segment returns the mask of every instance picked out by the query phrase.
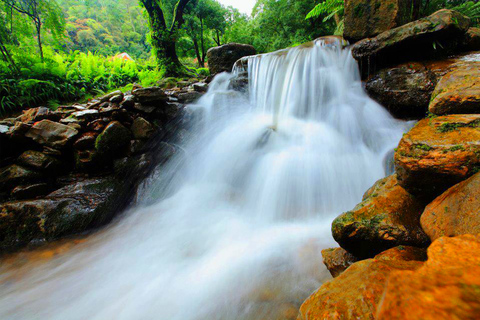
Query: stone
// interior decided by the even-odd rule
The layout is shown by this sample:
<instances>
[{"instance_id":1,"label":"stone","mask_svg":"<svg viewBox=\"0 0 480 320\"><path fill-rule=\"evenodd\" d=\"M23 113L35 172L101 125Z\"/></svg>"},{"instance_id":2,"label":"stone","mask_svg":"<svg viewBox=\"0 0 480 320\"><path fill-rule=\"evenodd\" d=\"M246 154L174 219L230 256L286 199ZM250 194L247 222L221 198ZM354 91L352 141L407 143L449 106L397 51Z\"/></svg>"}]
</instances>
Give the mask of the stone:
<instances>
[{"instance_id":1,"label":"stone","mask_svg":"<svg viewBox=\"0 0 480 320\"><path fill-rule=\"evenodd\" d=\"M150 138L155 132L155 129L152 124L143 118L141 117L137 117L133 122L132 127L131 125L131 130L135 139L145 140Z\"/></svg>"},{"instance_id":2,"label":"stone","mask_svg":"<svg viewBox=\"0 0 480 320\"><path fill-rule=\"evenodd\" d=\"M378 307L376 319L381 320L448 320L452 319L475 320L480 314L480 254L480 235L464 235L453 238L442 237L432 243L428 250L428 260L419 268L415 270L409 270L395 271L391 273L385 288L382 300Z\"/></svg>"},{"instance_id":3,"label":"stone","mask_svg":"<svg viewBox=\"0 0 480 320\"><path fill-rule=\"evenodd\" d=\"M432 241L444 236L451 237L467 234L480 234L480 197L478 197L480 189L480 172L449 189L427 206L421 217L421 224L423 229Z\"/></svg>"},{"instance_id":4,"label":"stone","mask_svg":"<svg viewBox=\"0 0 480 320\"><path fill-rule=\"evenodd\" d=\"M69 145L72 141L77 135L78 131L69 126L48 120L42 120L42 121L35 123L25 135L27 137L32 139L39 144L48 146L54 148L61 149Z\"/></svg>"},{"instance_id":5,"label":"stone","mask_svg":"<svg viewBox=\"0 0 480 320\"><path fill-rule=\"evenodd\" d=\"M120 179L124 179L128 178L134 180L142 179L144 177L149 173L153 165L153 160L151 156L147 154L143 154L135 156L122 158L114 161L114 170L116 174Z\"/></svg>"},{"instance_id":6,"label":"stone","mask_svg":"<svg viewBox=\"0 0 480 320\"><path fill-rule=\"evenodd\" d=\"M398 247L390 250L372 259L365 260L352 264L347 270L337 277L332 280L325 283L303 303L299 311L298 320L318 320L333 319L350 320L365 319L374 320L377 307L381 301L384 288L390 274L395 271L400 270L415 270L421 267L423 263L424 256L422 251L416 248L408 247Z\"/></svg>"},{"instance_id":7,"label":"stone","mask_svg":"<svg viewBox=\"0 0 480 320\"><path fill-rule=\"evenodd\" d=\"M107 94L100 98L99 102L102 103L109 101L112 97L119 96L121 95L123 98L123 94L121 90L117 90L112 92L108 94Z\"/></svg>"},{"instance_id":8,"label":"stone","mask_svg":"<svg viewBox=\"0 0 480 320\"><path fill-rule=\"evenodd\" d=\"M99 111L95 109L88 109L86 110L78 111L71 114L71 116L75 118L80 120L84 120L84 119L88 121L94 119L99 116L98 115Z\"/></svg>"},{"instance_id":9,"label":"stone","mask_svg":"<svg viewBox=\"0 0 480 320\"><path fill-rule=\"evenodd\" d=\"M98 178L77 181L58 190L39 200L16 201L0 204L0 250L27 244L34 240L53 240L65 236L83 232L92 228L98 227L110 221L129 199L126 195L129 185L109 178Z\"/></svg>"},{"instance_id":10,"label":"stone","mask_svg":"<svg viewBox=\"0 0 480 320\"><path fill-rule=\"evenodd\" d=\"M109 99L109 102L114 103L116 103L117 104L122 102L124 97L123 93L121 94L119 94L114 96Z\"/></svg>"},{"instance_id":11,"label":"stone","mask_svg":"<svg viewBox=\"0 0 480 320\"><path fill-rule=\"evenodd\" d=\"M35 184L18 186L13 189L11 193L11 196L15 199L19 200L33 198L46 195L50 192L52 188L50 184L46 183L39 183Z\"/></svg>"},{"instance_id":12,"label":"stone","mask_svg":"<svg viewBox=\"0 0 480 320\"><path fill-rule=\"evenodd\" d=\"M421 120L416 126L403 136L395 153L395 162L398 182L407 192L430 201L454 185L468 178L478 171L480 167L480 115L447 115L449 116L433 117Z\"/></svg>"},{"instance_id":13,"label":"stone","mask_svg":"<svg viewBox=\"0 0 480 320\"><path fill-rule=\"evenodd\" d=\"M344 37L352 43L367 38L374 37L383 32L405 24L413 20L411 12L412 4L412 0L353 0L346 0L345 5L344 32Z\"/></svg>"},{"instance_id":14,"label":"stone","mask_svg":"<svg viewBox=\"0 0 480 320\"><path fill-rule=\"evenodd\" d=\"M402 245L421 247L429 245L429 239L420 227L420 217L424 209L425 205L398 185L396 174L375 182L374 186L366 192L362 202L351 211L344 213L335 219L332 225L333 236L340 246L358 258L365 258L372 257L387 249Z\"/></svg>"},{"instance_id":15,"label":"stone","mask_svg":"<svg viewBox=\"0 0 480 320\"><path fill-rule=\"evenodd\" d=\"M437 81L435 75L421 63L412 62L381 70L368 80L366 84L366 89L369 95L387 109L391 114L397 118L406 119L419 119L424 117L428 110L428 106Z\"/></svg>"},{"instance_id":16,"label":"stone","mask_svg":"<svg viewBox=\"0 0 480 320\"><path fill-rule=\"evenodd\" d=\"M429 111L434 114L438 115L453 114L465 114L480 113L480 61L469 63L448 73L440 79L433 93L431 102L429 106Z\"/></svg>"},{"instance_id":17,"label":"stone","mask_svg":"<svg viewBox=\"0 0 480 320\"><path fill-rule=\"evenodd\" d=\"M334 248L322 250L323 261L325 265L331 274L334 278L338 276L354 263L358 261L358 258L357 258L342 248Z\"/></svg>"},{"instance_id":18,"label":"stone","mask_svg":"<svg viewBox=\"0 0 480 320\"><path fill-rule=\"evenodd\" d=\"M470 23L469 18L455 11L445 9L438 11L430 16L384 32L373 38L367 38L356 43L352 48L352 53L355 59L360 62L362 71L364 75L381 68L402 62L422 60L426 58L443 57L455 52L468 29Z\"/></svg>"},{"instance_id":19,"label":"stone","mask_svg":"<svg viewBox=\"0 0 480 320\"><path fill-rule=\"evenodd\" d=\"M44 171L55 174L59 174L62 166L61 162L57 159L51 156L38 151L29 150L22 153L18 159L18 163L24 166L32 168L39 171Z\"/></svg>"},{"instance_id":20,"label":"stone","mask_svg":"<svg viewBox=\"0 0 480 320\"><path fill-rule=\"evenodd\" d=\"M95 147L98 153L109 158L116 158L121 156L122 150L129 145L131 138L131 132L126 128L118 121L113 121L108 124L100 135L96 138Z\"/></svg>"},{"instance_id":21,"label":"stone","mask_svg":"<svg viewBox=\"0 0 480 320\"><path fill-rule=\"evenodd\" d=\"M208 50L207 54L210 73L213 75L223 72L231 72L234 65L237 60L246 56L255 55L256 51L254 47L250 45L241 44L235 43L230 43L221 46L212 48Z\"/></svg>"},{"instance_id":22,"label":"stone","mask_svg":"<svg viewBox=\"0 0 480 320\"><path fill-rule=\"evenodd\" d=\"M56 114L49 109L45 107L37 107L39 108L34 108L28 109L23 111L21 116L17 117L19 121L27 123L31 123L46 119L56 121L60 120L60 116Z\"/></svg>"},{"instance_id":23,"label":"stone","mask_svg":"<svg viewBox=\"0 0 480 320\"><path fill-rule=\"evenodd\" d=\"M132 95L126 95L125 94L124 99L120 104L120 107L123 108L133 108L135 103L135 97Z\"/></svg>"},{"instance_id":24,"label":"stone","mask_svg":"<svg viewBox=\"0 0 480 320\"><path fill-rule=\"evenodd\" d=\"M208 91L208 84L203 82L197 82L199 83L195 83L192 85L194 90L195 91L199 92L204 93Z\"/></svg>"},{"instance_id":25,"label":"stone","mask_svg":"<svg viewBox=\"0 0 480 320\"><path fill-rule=\"evenodd\" d=\"M0 170L0 190L9 190L19 185L37 181L42 178L42 174L27 168L14 164L1 169Z\"/></svg>"},{"instance_id":26,"label":"stone","mask_svg":"<svg viewBox=\"0 0 480 320\"><path fill-rule=\"evenodd\" d=\"M139 103L134 103L134 109L135 109L144 113L149 114L153 113L157 108L154 106L146 105Z\"/></svg>"},{"instance_id":27,"label":"stone","mask_svg":"<svg viewBox=\"0 0 480 320\"><path fill-rule=\"evenodd\" d=\"M75 169L80 172L97 172L105 168L105 162L103 158L99 156L98 152L93 149L85 149L83 150L75 150L74 154L75 164Z\"/></svg>"},{"instance_id":28,"label":"stone","mask_svg":"<svg viewBox=\"0 0 480 320\"><path fill-rule=\"evenodd\" d=\"M463 46L465 51L479 51L480 49L480 28L476 27L473 27L469 28L464 38L463 42Z\"/></svg>"},{"instance_id":29,"label":"stone","mask_svg":"<svg viewBox=\"0 0 480 320\"><path fill-rule=\"evenodd\" d=\"M93 148L94 148L96 139L98 134L94 132L89 131L91 132L86 132L81 135L76 141L73 145L75 149L82 150Z\"/></svg>"},{"instance_id":30,"label":"stone","mask_svg":"<svg viewBox=\"0 0 480 320\"><path fill-rule=\"evenodd\" d=\"M178 100L182 103L192 103L199 99L199 98L203 96L203 93L195 91L192 91L188 92L180 93L178 96Z\"/></svg>"},{"instance_id":31,"label":"stone","mask_svg":"<svg viewBox=\"0 0 480 320\"><path fill-rule=\"evenodd\" d=\"M148 87L146 88L139 88L132 91L133 96L135 97L135 101L140 103L143 104L149 104L161 102L161 103L166 102L168 98L163 89L159 87Z\"/></svg>"}]
</instances>

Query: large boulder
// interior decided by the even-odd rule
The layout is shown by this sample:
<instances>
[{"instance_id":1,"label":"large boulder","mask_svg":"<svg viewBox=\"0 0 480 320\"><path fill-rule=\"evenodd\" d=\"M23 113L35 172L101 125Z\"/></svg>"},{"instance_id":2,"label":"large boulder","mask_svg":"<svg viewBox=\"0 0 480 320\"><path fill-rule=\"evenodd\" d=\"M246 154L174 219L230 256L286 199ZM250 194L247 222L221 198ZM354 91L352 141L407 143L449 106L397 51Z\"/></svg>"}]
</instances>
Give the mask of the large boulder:
<instances>
[{"instance_id":1,"label":"large boulder","mask_svg":"<svg viewBox=\"0 0 480 320\"><path fill-rule=\"evenodd\" d=\"M243 57L257 54L254 46L248 45L235 43L231 43L220 46L209 49L207 53L209 69L211 74L214 75L223 72L231 72L234 65L236 61Z\"/></svg>"},{"instance_id":2,"label":"large boulder","mask_svg":"<svg viewBox=\"0 0 480 320\"><path fill-rule=\"evenodd\" d=\"M435 88L429 108L430 112L437 115L452 114L465 114L480 113L480 62L471 62L459 68L457 68L443 76Z\"/></svg>"},{"instance_id":3,"label":"large boulder","mask_svg":"<svg viewBox=\"0 0 480 320\"><path fill-rule=\"evenodd\" d=\"M67 235L83 232L91 228L100 226L108 222L128 199L125 192L125 187L123 183L109 178L97 178L75 182L56 191L41 199L9 202L0 205L0 250L7 249L26 244L34 240L52 240Z\"/></svg>"},{"instance_id":4,"label":"large boulder","mask_svg":"<svg viewBox=\"0 0 480 320\"><path fill-rule=\"evenodd\" d=\"M367 38L374 37L383 32L397 27L412 21L411 7L412 9L412 0L389 0L385 1L379 0L347 0L345 3L344 37L348 40L354 42Z\"/></svg>"},{"instance_id":5,"label":"large boulder","mask_svg":"<svg viewBox=\"0 0 480 320\"><path fill-rule=\"evenodd\" d=\"M435 57L442 57L452 53L460 47L470 23L469 18L455 11L444 9L435 13L430 16L384 32L373 38L364 39L355 44L352 49L353 56L360 62L362 68L363 74L368 74L372 69L379 68L402 62L412 61Z\"/></svg>"},{"instance_id":6,"label":"large boulder","mask_svg":"<svg viewBox=\"0 0 480 320\"><path fill-rule=\"evenodd\" d=\"M401 245L407 245L421 247L428 245L429 239L420 227L420 218L425 205L398 185L396 175L392 175L377 182L365 195L362 202L351 211L344 213L334 220L332 227L333 236L340 246L357 257L362 258L372 257L387 249Z\"/></svg>"},{"instance_id":7,"label":"large boulder","mask_svg":"<svg viewBox=\"0 0 480 320\"><path fill-rule=\"evenodd\" d=\"M435 74L428 69L423 63L412 62L399 65L395 67L383 69L378 72L367 81L366 85L366 89L370 96L384 106L394 117L405 119L419 119L424 117L427 111L431 96L437 82Z\"/></svg>"},{"instance_id":8,"label":"large boulder","mask_svg":"<svg viewBox=\"0 0 480 320\"><path fill-rule=\"evenodd\" d=\"M61 149L69 145L77 135L78 131L70 126L62 124L48 120L43 120L34 124L25 135L27 137L32 139L36 142L42 145L50 147L56 149Z\"/></svg>"},{"instance_id":9,"label":"large boulder","mask_svg":"<svg viewBox=\"0 0 480 320\"><path fill-rule=\"evenodd\" d=\"M139 88L132 91L132 95L133 95L135 101L141 104L148 104L165 103L168 99L168 97L163 89L159 87L146 87L144 88Z\"/></svg>"},{"instance_id":10,"label":"large boulder","mask_svg":"<svg viewBox=\"0 0 480 320\"><path fill-rule=\"evenodd\" d=\"M130 143L131 135L132 135L130 131L118 121L113 121L108 124L100 135L96 138L95 145L96 151L105 158L109 158L120 157L122 153Z\"/></svg>"},{"instance_id":11,"label":"large boulder","mask_svg":"<svg viewBox=\"0 0 480 320\"><path fill-rule=\"evenodd\" d=\"M8 191L18 185L32 182L37 181L43 178L42 174L34 170L17 165L11 165L4 168L0 169L0 191Z\"/></svg>"},{"instance_id":12,"label":"large boulder","mask_svg":"<svg viewBox=\"0 0 480 320\"><path fill-rule=\"evenodd\" d=\"M454 238L440 238L433 243L428 250L428 259L420 268L413 270L395 271L390 274L381 303L378 307L376 320L449 320L453 319L472 320L479 319L480 311L480 235L465 235Z\"/></svg>"},{"instance_id":13,"label":"large boulder","mask_svg":"<svg viewBox=\"0 0 480 320\"><path fill-rule=\"evenodd\" d=\"M377 256L373 259L364 260L353 264L344 272L334 279L325 283L303 303L300 309L298 320L314 320L337 319L347 320L368 319L374 320L377 307L381 300L383 291L389 275L394 271L401 270L415 270L421 267L425 258L424 251L416 248L408 247L401 247L392 249Z\"/></svg>"},{"instance_id":14,"label":"large boulder","mask_svg":"<svg viewBox=\"0 0 480 320\"><path fill-rule=\"evenodd\" d=\"M327 249L322 250L323 262L331 274L334 278L338 276L354 263L358 261L358 258L357 258L342 248L333 248Z\"/></svg>"},{"instance_id":15,"label":"large boulder","mask_svg":"<svg viewBox=\"0 0 480 320\"><path fill-rule=\"evenodd\" d=\"M467 32L465 36L463 44L464 50L469 51L475 51L480 50L480 28L475 27L471 27Z\"/></svg>"},{"instance_id":16,"label":"large boulder","mask_svg":"<svg viewBox=\"0 0 480 320\"><path fill-rule=\"evenodd\" d=\"M413 129L403 136L395 153L395 162L398 181L401 186L410 193L426 200L432 200L454 185L468 178L478 171L480 167L480 115L450 115L448 116L434 117L421 120Z\"/></svg>"},{"instance_id":17,"label":"large boulder","mask_svg":"<svg viewBox=\"0 0 480 320\"><path fill-rule=\"evenodd\" d=\"M480 234L480 199L479 195L480 187L480 173L479 173L449 189L427 206L421 217L421 224L423 228L432 241L444 236L451 237L466 234Z\"/></svg>"}]
</instances>

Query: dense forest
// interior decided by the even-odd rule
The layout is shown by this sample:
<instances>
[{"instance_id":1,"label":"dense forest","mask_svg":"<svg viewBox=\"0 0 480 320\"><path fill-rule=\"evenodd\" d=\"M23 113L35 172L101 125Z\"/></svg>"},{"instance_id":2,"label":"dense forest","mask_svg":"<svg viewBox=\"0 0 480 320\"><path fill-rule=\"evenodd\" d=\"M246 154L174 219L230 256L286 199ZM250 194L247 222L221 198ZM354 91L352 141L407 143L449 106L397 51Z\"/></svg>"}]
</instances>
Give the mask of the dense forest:
<instances>
[{"instance_id":1,"label":"dense forest","mask_svg":"<svg viewBox=\"0 0 480 320\"><path fill-rule=\"evenodd\" d=\"M58 103L82 99L137 82L143 85L151 85L168 76L189 75L207 75L206 54L209 48L231 42L251 44L260 52L267 52L307 42L319 36L342 33L344 2L340 0L317 1L313 0L258 0L250 16L242 13L232 7L227 8L214 0L201 0L183 1L169 0L158 2L145 0L0 0L0 112L46 103L54 108ZM475 1L419 1L413 14L424 17L440 8L451 7L475 19L480 16L480 5ZM164 49L173 44L170 54L175 55L173 63L165 58ZM151 19L161 12L164 27L158 25L159 20ZM178 71L179 66L188 68ZM122 52L128 55L119 57Z\"/></svg>"}]
</instances>

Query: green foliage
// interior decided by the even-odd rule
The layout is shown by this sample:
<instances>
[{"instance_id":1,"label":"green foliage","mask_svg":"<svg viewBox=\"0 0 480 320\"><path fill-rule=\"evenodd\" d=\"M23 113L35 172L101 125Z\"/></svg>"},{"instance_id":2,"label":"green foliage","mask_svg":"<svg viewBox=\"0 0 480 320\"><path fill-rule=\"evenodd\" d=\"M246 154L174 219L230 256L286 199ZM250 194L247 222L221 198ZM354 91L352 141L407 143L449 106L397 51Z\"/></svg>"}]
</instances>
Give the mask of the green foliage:
<instances>
[{"instance_id":1,"label":"green foliage","mask_svg":"<svg viewBox=\"0 0 480 320\"><path fill-rule=\"evenodd\" d=\"M423 0L421 4L421 15L426 16L431 14L441 9L450 9L455 10L467 16L472 19L472 25L478 26L480 22L480 2L476 1L454 0Z\"/></svg>"},{"instance_id":2,"label":"green foliage","mask_svg":"<svg viewBox=\"0 0 480 320\"><path fill-rule=\"evenodd\" d=\"M472 21L472 25L478 26L480 23L480 2L468 1L464 3L456 6L452 8L452 9L457 11L469 17Z\"/></svg>"},{"instance_id":3,"label":"green foliage","mask_svg":"<svg viewBox=\"0 0 480 320\"><path fill-rule=\"evenodd\" d=\"M325 0L318 4L307 14L306 19L317 18L323 15L323 23L329 20L335 16L335 14L343 16L344 8L344 0Z\"/></svg>"}]
</instances>

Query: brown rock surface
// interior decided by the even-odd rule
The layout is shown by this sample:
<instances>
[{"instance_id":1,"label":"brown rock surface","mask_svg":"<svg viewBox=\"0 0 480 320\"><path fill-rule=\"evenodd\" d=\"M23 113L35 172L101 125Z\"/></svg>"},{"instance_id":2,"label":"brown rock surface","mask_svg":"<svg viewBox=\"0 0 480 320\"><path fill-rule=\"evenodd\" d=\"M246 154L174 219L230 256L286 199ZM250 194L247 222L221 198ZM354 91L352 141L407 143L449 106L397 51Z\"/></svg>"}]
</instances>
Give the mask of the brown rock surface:
<instances>
[{"instance_id":1,"label":"brown rock surface","mask_svg":"<svg viewBox=\"0 0 480 320\"><path fill-rule=\"evenodd\" d=\"M417 196L421 196L427 200L432 200L452 186L468 178L480 169L480 115L450 115L445 116L423 119L409 132L402 138L395 154L396 170L399 184L409 192Z\"/></svg>"},{"instance_id":2,"label":"brown rock surface","mask_svg":"<svg viewBox=\"0 0 480 320\"><path fill-rule=\"evenodd\" d=\"M382 301L379 305L376 320L472 320L479 319L480 311L480 236L467 235L454 238L440 238L433 243L428 250L428 260L418 269L398 271L392 272L386 286Z\"/></svg>"},{"instance_id":3,"label":"brown rock surface","mask_svg":"<svg viewBox=\"0 0 480 320\"><path fill-rule=\"evenodd\" d=\"M389 0L385 1L377 0L347 0L345 3L345 21L344 36L347 40L355 42L362 39L374 37L383 32L402 25L411 21L411 14L412 0Z\"/></svg>"},{"instance_id":4,"label":"brown rock surface","mask_svg":"<svg viewBox=\"0 0 480 320\"><path fill-rule=\"evenodd\" d=\"M432 241L444 236L452 237L467 234L479 234L480 232L480 173L479 173L449 189L427 206L421 217L421 224L423 228Z\"/></svg>"},{"instance_id":5,"label":"brown rock surface","mask_svg":"<svg viewBox=\"0 0 480 320\"><path fill-rule=\"evenodd\" d=\"M335 219L332 225L333 236L340 246L359 258L365 258L372 257L387 249L401 245L411 245L421 247L428 245L429 239L420 227L420 217L425 205L398 185L396 175L392 175L377 182L365 195L363 201L352 210L341 215Z\"/></svg>"},{"instance_id":6,"label":"brown rock surface","mask_svg":"<svg viewBox=\"0 0 480 320\"><path fill-rule=\"evenodd\" d=\"M397 247L386 252L374 258L358 262L349 267L346 271L336 278L324 284L303 303L300 309L298 320L325 320L330 319L334 320L375 319L374 315L382 296L383 291L389 275L394 271L399 270L414 270L421 267L423 258L423 251L417 248L405 247Z\"/></svg>"},{"instance_id":7,"label":"brown rock surface","mask_svg":"<svg viewBox=\"0 0 480 320\"><path fill-rule=\"evenodd\" d=\"M72 140L78 133L78 131L67 125L62 124L48 120L42 120L42 121L35 123L31 128L25 135L27 137L32 139L39 144L58 149L62 148L69 144Z\"/></svg>"},{"instance_id":8,"label":"brown rock surface","mask_svg":"<svg viewBox=\"0 0 480 320\"><path fill-rule=\"evenodd\" d=\"M429 106L429 111L437 115L452 114L465 114L480 113L480 61L469 63L448 73L440 79L433 93L431 102Z\"/></svg>"},{"instance_id":9,"label":"brown rock surface","mask_svg":"<svg viewBox=\"0 0 480 320\"><path fill-rule=\"evenodd\" d=\"M334 248L322 250L323 262L326 266L329 271L334 278L338 276L346 270L349 266L358 261L358 259L354 256L342 248Z\"/></svg>"}]
</instances>

